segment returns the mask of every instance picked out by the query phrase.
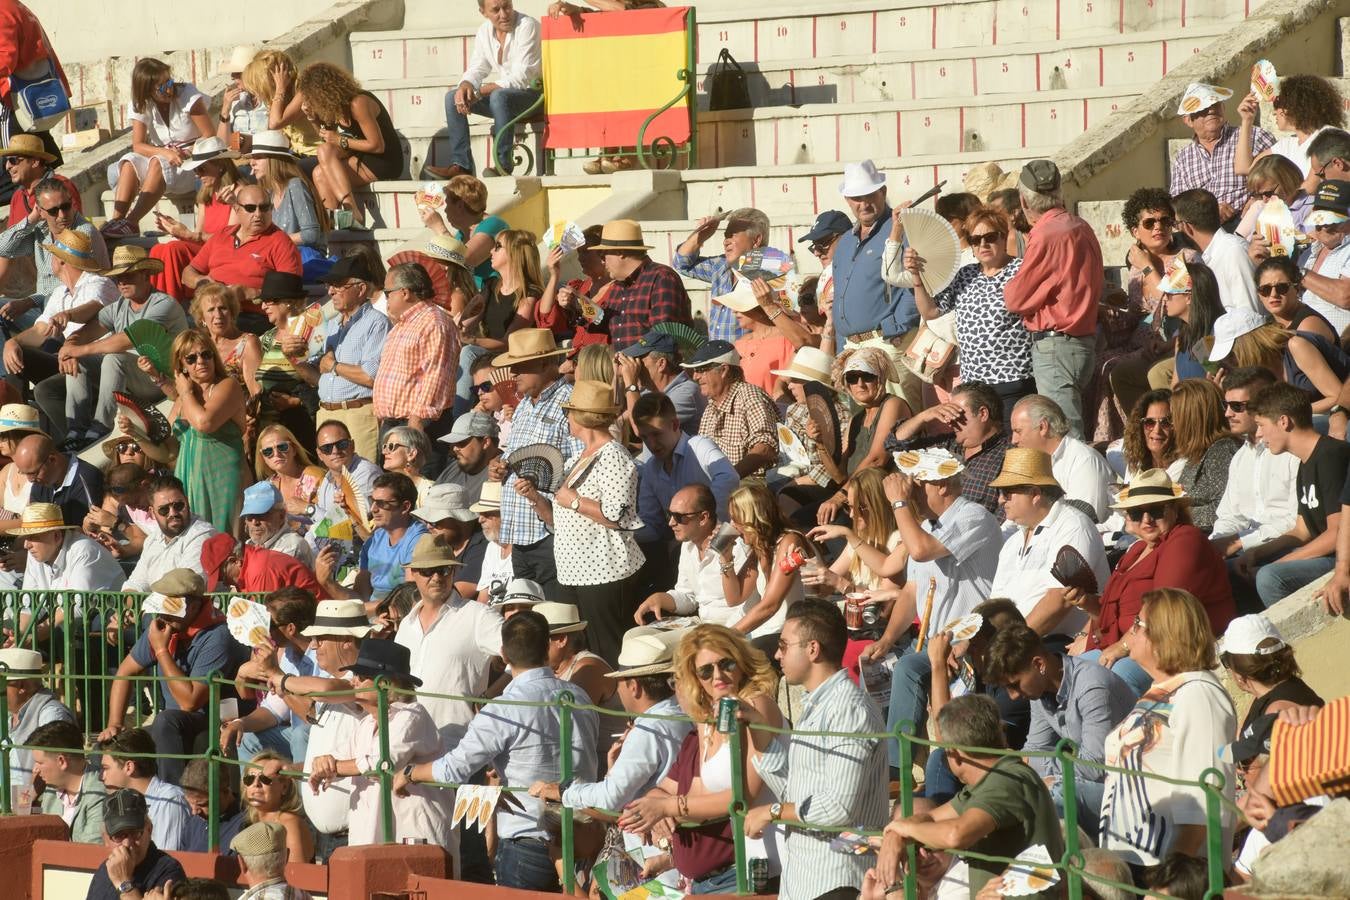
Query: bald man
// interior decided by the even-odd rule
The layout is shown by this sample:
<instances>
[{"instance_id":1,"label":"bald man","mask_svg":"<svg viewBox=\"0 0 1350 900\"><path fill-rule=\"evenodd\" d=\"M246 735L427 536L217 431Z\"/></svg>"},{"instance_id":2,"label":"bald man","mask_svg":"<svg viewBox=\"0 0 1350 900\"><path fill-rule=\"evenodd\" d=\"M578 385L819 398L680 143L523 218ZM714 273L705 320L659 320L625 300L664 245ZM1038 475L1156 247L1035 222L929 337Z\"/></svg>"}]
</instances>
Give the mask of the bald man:
<instances>
[{"instance_id":1,"label":"bald man","mask_svg":"<svg viewBox=\"0 0 1350 900\"><path fill-rule=\"evenodd\" d=\"M97 468L69 454L57 451L51 439L46 434L30 434L18 443L12 459L18 471L31 482L30 502L50 502L61 506L65 523L77 525L85 520L90 508L101 504L104 494L102 475ZM13 527L17 525L16 521L4 524Z\"/></svg>"}]
</instances>

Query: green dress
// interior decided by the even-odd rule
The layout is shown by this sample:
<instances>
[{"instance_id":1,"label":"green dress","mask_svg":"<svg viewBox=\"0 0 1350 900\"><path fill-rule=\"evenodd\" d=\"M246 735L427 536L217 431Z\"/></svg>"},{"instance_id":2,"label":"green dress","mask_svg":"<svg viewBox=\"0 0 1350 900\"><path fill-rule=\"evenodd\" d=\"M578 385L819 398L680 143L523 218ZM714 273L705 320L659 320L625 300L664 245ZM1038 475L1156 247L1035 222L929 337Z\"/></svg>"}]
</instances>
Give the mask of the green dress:
<instances>
[{"instance_id":1,"label":"green dress","mask_svg":"<svg viewBox=\"0 0 1350 900\"><path fill-rule=\"evenodd\" d=\"M242 504L244 450L241 429L235 421L229 420L212 433L204 433L192 427L186 420L179 418L174 424L174 432L181 444L174 474L183 483L191 511L223 533L233 533Z\"/></svg>"}]
</instances>

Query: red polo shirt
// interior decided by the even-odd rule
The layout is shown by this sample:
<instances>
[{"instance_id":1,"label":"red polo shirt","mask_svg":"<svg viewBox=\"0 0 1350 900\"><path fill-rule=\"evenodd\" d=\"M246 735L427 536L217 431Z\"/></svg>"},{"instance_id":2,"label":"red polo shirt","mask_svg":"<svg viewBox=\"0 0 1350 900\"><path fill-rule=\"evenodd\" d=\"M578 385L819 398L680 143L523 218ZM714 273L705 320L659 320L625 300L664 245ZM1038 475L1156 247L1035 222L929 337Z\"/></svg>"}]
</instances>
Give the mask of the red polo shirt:
<instances>
[{"instance_id":1,"label":"red polo shirt","mask_svg":"<svg viewBox=\"0 0 1350 900\"><path fill-rule=\"evenodd\" d=\"M302 275L302 265L298 249L290 237L272 224L266 231L249 241L240 244L237 237L239 226L229 226L209 238L198 253L192 259L190 265L196 271L219 283L260 289L265 271L277 271ZM244 302L243 309L249 312L259 312L256 303Z\"/></svg>"},{"instance_id":2,"label":"red polo shirt","mask_svg":"<svg viewBox=\"0 0 1350 900\"><path fill-rule=\"evenodd\" d=\"M269 593L282 587L295 586L307 590L319 600L329 599L328 595L320 585L311 570L289 555L268 549L244 544L239 590L248 593Z\"/></svg>"}]
</instances>

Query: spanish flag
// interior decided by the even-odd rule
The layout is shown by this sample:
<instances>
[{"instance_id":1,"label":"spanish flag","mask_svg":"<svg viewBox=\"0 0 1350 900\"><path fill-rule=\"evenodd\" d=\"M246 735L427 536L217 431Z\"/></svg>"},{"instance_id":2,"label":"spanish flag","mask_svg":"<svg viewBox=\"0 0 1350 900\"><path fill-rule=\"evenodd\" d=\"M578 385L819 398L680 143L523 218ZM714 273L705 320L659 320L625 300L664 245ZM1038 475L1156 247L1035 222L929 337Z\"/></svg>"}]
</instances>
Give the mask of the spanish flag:
<instances>
[{"instance_id":1,"label":"spanish flag","mask_svg":"<svg viewBox=\"0 0 1350 900\"><path fill-rule=\"evenodd\" d=\"M578 21L567 17L543 17L543 77L548 126L545 144L548 149L598 148L635 146L642 122L683 90L686 84L678 73L690 66L692 31L687 24L691 14L689 8L658 8L581 15ZM693 92L652 121L644 135L647 146L657 137L668 137L678 145L690 140Z\"/></svg>"},{"instance_id":2,"label":"spanish flag","mask_svg":"<svg viewBox=\"0 0 1350 900\"><path fill-rule=\"evenodd\" d=\"M1328 703L1308 725L1296 726L1277 720L1272 733L1271 750L1268 775L1272 795L1278 806L1286 806L1320 794L1338 796L1350 793L1350 697L1340 697Z\"/></svg>"}]
</instances>

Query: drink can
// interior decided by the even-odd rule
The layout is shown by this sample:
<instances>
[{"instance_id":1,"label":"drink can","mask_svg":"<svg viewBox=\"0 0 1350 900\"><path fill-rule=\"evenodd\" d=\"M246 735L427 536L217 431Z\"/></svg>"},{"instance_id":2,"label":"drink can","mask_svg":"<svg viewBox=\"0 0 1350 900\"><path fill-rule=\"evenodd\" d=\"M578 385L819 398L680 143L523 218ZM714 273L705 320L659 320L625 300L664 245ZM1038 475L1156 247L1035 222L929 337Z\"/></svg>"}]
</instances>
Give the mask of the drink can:
<instances>
[{"instance_id":1,"label":"drink can","mask_svg":"<svg viewBox=\"0 0 1350 900\"><path fill-rule=\"evenodd\" d=\"M718 703L716 726L717 731L725 734L733 732L737 725L737 713L739 702L735 697L722 697Z\"/></svg>"},{"instance_id":2,"label":"drink can","mask_svg":"<svg viewBox=\"0 0 1350 900\"><path fill-rule=\"evenodd\" d=\"M861 630L864 626L864 606L863 602L865 595L861 593L850 593L845 596L844 613L846 627L850 630Z\"/></svg>"},{"instance_id":3,"label":"drink can","mask_svg":"<svg viewBox=\"0 0 1350 900\"><path fill-rule=\"evenodd\" d=\"M806 561L807 557L800 548L794 548L780 559L778 564L781 572L786 575L790 575L794 572Z\"/></svg>"}]
</instances>

